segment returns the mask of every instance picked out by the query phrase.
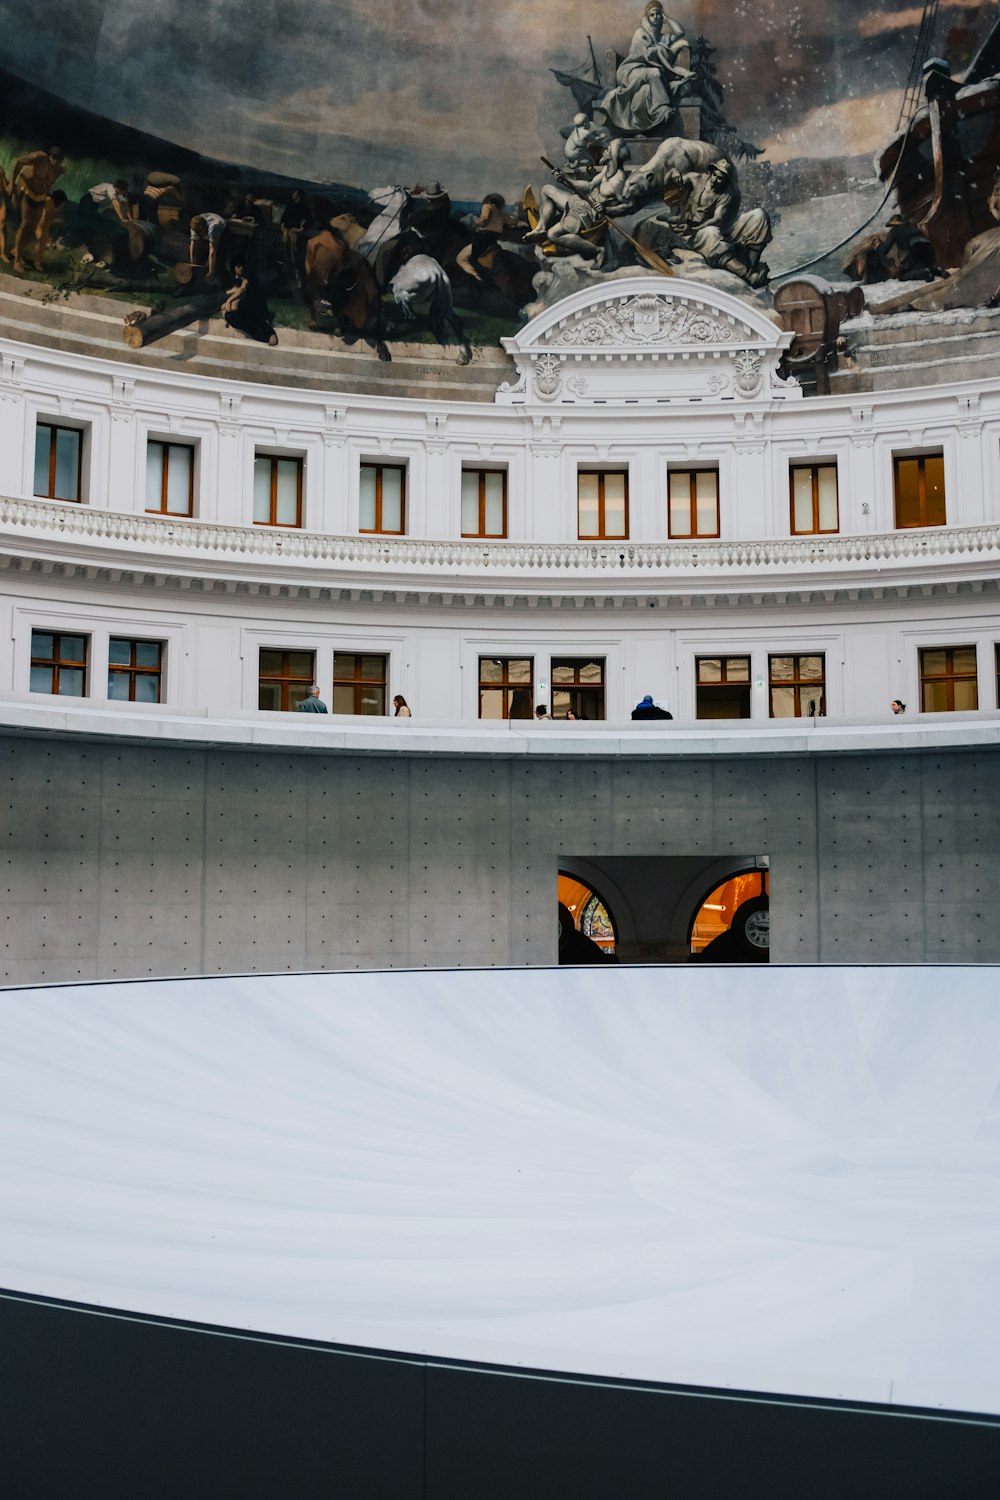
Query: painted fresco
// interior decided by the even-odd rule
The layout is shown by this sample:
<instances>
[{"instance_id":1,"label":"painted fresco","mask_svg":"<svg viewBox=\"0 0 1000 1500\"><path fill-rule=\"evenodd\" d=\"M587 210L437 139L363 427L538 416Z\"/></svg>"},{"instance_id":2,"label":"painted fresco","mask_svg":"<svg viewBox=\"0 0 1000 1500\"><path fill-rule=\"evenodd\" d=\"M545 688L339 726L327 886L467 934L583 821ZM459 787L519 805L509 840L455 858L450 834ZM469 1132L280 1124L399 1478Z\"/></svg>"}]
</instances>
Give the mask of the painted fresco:
<instances>
[{"instance_id":1,"label":"painted fresco","mask_svg":"<svg viewBox=\"0 0 1000 1500\"><path fill-rule=\"evenodd\" d=\"M134 348L211 315L262 346L280 343L282 328L311 328L390 362L397 342L438 342L462 365L543 306L591 282L640 270L704 280L766 303L775 282L803 269L859 279L936 281L1000 215L990 196L1000 152L993 143L993 5L887 7L854 0L798 5L698 0L669 12L659 4L458 0L244 0L51 0L35 9L0 0L5 46L0 93L0 275L125 301L124 340ZM933 86L954 142L954 174L974 157L983 200L934 238ZM977 84L976 106L962 104L961 84Z\"/></svg>"}]
</instances>

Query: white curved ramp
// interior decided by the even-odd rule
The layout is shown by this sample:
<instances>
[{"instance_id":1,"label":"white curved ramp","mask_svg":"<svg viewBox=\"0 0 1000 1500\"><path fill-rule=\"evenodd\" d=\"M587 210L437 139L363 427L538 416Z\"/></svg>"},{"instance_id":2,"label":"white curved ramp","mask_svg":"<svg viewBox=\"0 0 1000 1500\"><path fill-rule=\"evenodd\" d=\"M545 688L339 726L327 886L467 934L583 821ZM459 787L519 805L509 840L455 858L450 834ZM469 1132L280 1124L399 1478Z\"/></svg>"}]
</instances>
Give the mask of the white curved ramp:
<instances>
[{"instance_id":1,"label":"white curved ramp","mask_svg":"<svg viewBox=\"0 0 1000 1500\"><path fill-rule=\"evenodd\" d=\"M0 1286L26 1293L298 1337L575 1372L980 1411L1000 1412L1000 988L988 968L624 968L403 972L144 982L8 991L0 994Z\"/></svg>"}]
</instances>

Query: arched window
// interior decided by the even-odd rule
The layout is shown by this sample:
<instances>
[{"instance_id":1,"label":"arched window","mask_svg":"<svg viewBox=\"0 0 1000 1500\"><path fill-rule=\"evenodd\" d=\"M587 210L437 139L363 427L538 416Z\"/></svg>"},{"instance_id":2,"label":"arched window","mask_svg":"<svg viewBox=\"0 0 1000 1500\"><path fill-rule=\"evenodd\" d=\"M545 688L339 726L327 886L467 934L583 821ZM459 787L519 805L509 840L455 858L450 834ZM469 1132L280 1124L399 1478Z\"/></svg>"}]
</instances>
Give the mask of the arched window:
<instances>
[{"instance_id":1,"label":"arched window","mask_svg":"<svg viewBox=\"0 0 1000 1500\"><path fill-rule=\"evenodd\" d=\"M606 904L599 894L586 884L573 877L560 872L558 879L558 899L570 912L577 929L610 955L615 952L616 936L614 922Z\"/></svg>"},{"instance_id":2,"label":"arched window","mask_svg":"<svg viewBox=\"0 0 1000 1500\"><path fill-rule=\"evenodd\" d=\"M689 935L691 953L700 953L711 941L730 928L736 911L744 902L756 897L769 895L769 871L754 868L733 875L709 893L695 912Z\"/></svg>"}]
</instances>

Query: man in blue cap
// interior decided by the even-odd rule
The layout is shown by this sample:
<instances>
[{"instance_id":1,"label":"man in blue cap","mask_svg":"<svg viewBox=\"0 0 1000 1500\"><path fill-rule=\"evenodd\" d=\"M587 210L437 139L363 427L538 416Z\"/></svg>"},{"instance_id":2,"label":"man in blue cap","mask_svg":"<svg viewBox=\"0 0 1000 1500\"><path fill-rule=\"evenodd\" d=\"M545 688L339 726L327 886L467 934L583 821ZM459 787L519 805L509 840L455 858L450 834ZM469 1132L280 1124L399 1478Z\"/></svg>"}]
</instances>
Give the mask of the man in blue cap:
<instances>
[{"instance_id":1,"label":"man in blue cap","mask_svg":"<svg viewBox=\"0 0 1000 1500\"><path fill-rule=\"evenodd\" d=\"M652 696L647 694L639 702L631 713L631 720L669 720L674 717L671 713L655 704Z\"/></svg>"}]
</instances>

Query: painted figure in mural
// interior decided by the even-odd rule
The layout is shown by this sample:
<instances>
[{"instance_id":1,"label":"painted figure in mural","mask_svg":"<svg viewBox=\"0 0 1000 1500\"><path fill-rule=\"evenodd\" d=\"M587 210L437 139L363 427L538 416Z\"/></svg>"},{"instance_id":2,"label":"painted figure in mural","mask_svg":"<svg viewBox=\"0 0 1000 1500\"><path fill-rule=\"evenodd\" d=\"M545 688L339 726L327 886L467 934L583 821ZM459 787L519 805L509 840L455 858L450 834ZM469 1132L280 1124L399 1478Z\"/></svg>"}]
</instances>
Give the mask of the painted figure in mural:
<instances>
[{"instance_id":1,"label":"painted figure in mural","mask_svg":"<svg viewBox=\"0 0 1000 1500\"><path fill-rule=\"evenodd\" d=\"M772 235L770 220L765 210L757 208L742 212L738 185L732 165L724 158L713 163L707 171L682 174L676 171L667 173L663 187L665 209L658 219L668 231L712 266L729 271L754 287L766 284L769 272L760 258Z\"/></svg>"},{"instance_id":2,"label":"painted figure in mural","mask_svg":"<svg viewBox=\"0 0 1000 1500\"><path fill-rule=\"evenodd\" d=\"M207 211L193 217L190 224L189 258L193 262L199 247L207 244L207 267L206 276L209 283L216 280L219 247L226 227L226 220L222 215Z\"/></svg>"},{"instance_id":3,"label":"painted figure in mural","mask_svg":"<svg viewBox=\"0 0 1000 1500\"><path fill-rule=\"evenodd\" d=\"M594 124L585 113L576 113L570 127L564 132L566 136L564 154L567 164L582 171L594 172L599 158L610 142L611 134L607 127Z\"/></svg>"},{"instance_id":4,"label":"painted figure in mural","mask_svg":"<svg viewBox=\"0 0 1000 1500\"><path fill-rule=\"evenodd\" d=\"M659 0L651 0L644 10L642 23L633 37L629 53L617 69L616 84L597 103L613 129L626 134L659 134L669 125L677 100L693 76L689 68L690 48L683 29L677 21L667 17Z\"/></svg>"},{"instance_id":5,"label":"painted figure in mural","mask_svg":"<svg viewBox=\"0 0 1000 1500\"><path fill-rule=\"evenodd\" d=\"M33 258L36 270L40 271L56 211L56 205L52 196L55 184L64 171L64 153L58 146L23 154L16 159L11 170L11 191L19 213L19 223L13 247L14 271L24 272L23 253L26 241L34 241Z\"/></svg>"},{"instance_id":6,"label":"painted figure in mural","mask_svg":"<svg viewBox=\"0 0 1000 1500\"><path fill-rule=\"evenodd\" d=\"M485 195L479 215L473 228L471 245L460 253L458 259L463 268L479 279L490 280L496 251L507 225L504 211L505 199L501 194L492 192Z\"/></svg>"},{"instance_id":7,"label":"painted figure in mural","mask_svg":"<svg viewBox=\"0 0 1000 1500\"><path fill-rule=\"evenodd\" d=\"M357 252L373 270L378 286L390 294L406 322L424 320L440 344L457 343L459 348L458 364L471 362L471 349L454 307L451 283L440 262L420 248L423 242L419 235L409 233L413 216L412 195L403 187L396 185L369 190L369 198L379 211L356 246Z\"/></svg>"},{"instance_id":8,"label":"painted figure in mural","mask_svg":"<svg viewBox=\"0 0 1000 1500\"><path fill-rule=\"evenodd\" d=\"M131 220L128 186L126 179L118 179L114 183L104 182L96 184L80 198L81 207L89 208L114 218L121 224L128 224Z\"/></svg>"},{"instance_id":9,"label":"painted figure in mural","mask_svg":"<svg viewBox=\"0 0 1000 1500\"><path fill-rule=\"evenodd\" d=\"M284 210L281 222L282 239L286 262L293 271L296 285L301 290L304 278L305 250L311 216L302 189L297 187L291 193L291 200Z\"/></svg>"},{"instance_id":10,"label":"painted figure in mural","mask_svg":"<svg viewBox=\"0 0 1000 1500\"><path fill-rule=\"evenodd\" d=\"M246 267L238 261L233 269L234 285L229 288L221 309L227 325L260 342L264 342L273 347L278 344L278 337L272 323L266 296L255 279L248 275Z\"/></svg>"},{"instance_id":11,"label":"painted figure in mural","mask_svg":"<svg viewBox=\"0 0 1000 1500\"><path fill-rule=\"evenodd\" d=\"M622 139L611 141L601 159L597 174L592 180L560 174L560 185L544 185L540 193L538 224L524 238L529 241L540 242L548 241L566 253L578 253L589 259L599 259L602 252L596 233L607 217L626 212L633 204L627 173L628 146Z\"/></svg>"}]
</instances>

